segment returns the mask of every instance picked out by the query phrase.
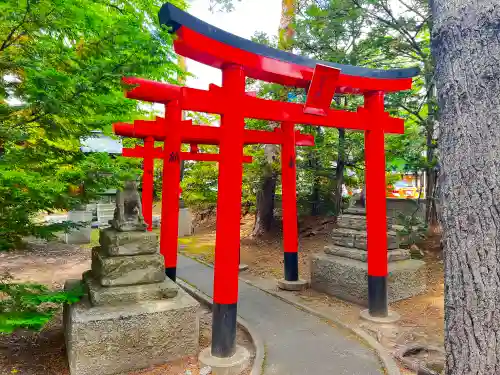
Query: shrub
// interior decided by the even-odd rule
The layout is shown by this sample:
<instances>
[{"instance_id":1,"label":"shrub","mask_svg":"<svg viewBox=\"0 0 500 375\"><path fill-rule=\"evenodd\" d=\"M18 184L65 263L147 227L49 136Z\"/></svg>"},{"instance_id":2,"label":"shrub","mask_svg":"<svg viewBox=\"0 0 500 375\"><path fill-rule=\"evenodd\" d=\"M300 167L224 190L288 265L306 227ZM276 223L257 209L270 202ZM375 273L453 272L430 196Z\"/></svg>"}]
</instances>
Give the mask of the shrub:
<instances>
[{"instance_id":1,"label":"shrub","mask_svg":"<svg viewBox=\"0 0 500 375\"><path fill-rule=\"evenodd\" d=\"M26 329L36 331L41 330L51 319L61 304L67 303L71 304L79 301L84 292L82 284L69 291L51 291L45 286L40 284L22 283L13 283L13 278L9 273L4 273L0 278L0 333L11 333L19 329Z\"/></svg>"}]
</instances>

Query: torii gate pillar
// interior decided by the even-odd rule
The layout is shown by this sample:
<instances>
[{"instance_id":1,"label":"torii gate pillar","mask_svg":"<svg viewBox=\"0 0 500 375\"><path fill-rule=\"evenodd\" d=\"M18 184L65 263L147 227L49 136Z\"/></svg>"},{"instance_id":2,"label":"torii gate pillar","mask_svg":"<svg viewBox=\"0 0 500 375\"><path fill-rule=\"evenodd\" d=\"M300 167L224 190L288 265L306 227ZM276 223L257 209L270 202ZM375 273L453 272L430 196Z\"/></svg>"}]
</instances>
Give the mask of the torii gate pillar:
<instances>
[{"instance_id":1,"label":"torii gate pillar","mask_svg":"<svg viewBox=\"0 0 500 375\"><path fill-rule=\"evenodd\" d=\"M365 162L366 196L367 243L368 271L368 305L369 315L373 317L388 317L388 301L387 278L388 269L387 260L387 228L386 205L385 155L384 144L384 131L377 127L373 130L366 130L365 135ZM380 116L384 111L384 92L373 92L365 95L365 107L369 112L373 121L379 121Z\"/></svg>"},{"instance_id":2,"label":"torii gate pillar","mask_svg":"<svg viewBox=\"0 0 500 375\"><path fill-rule=\"evenodd\" d=\"M278 288L285 290L301 290L307 288L308 282L299 279L298 260L298 233L297 214L296 191L296 151L295 147L296 143L295 136L294 123L288 122L283 122L281 126L284 137L281 152L282 186L283 236L284 258L284 278L278 281Z\"/></svg>"},{"instance_id":3,"label":"torii gate pillar","mask_svg":"<svg viewBox=\"0 0 500 375\"><path fill-rule=\"evenodd\" d=\"M220 157L219 168L215 250L214 273L213 318L211 352L212 356L222 358L232 357L236 350L236 329L238 290L241 205L243 162L244 131L245 123L241 108L241 100L245 94L245 75L242 66L231 65L222 69L222 82L227 101L224 111L221 116L221 128L222 134L219 150Z\"/></svg>"}]
</instances>

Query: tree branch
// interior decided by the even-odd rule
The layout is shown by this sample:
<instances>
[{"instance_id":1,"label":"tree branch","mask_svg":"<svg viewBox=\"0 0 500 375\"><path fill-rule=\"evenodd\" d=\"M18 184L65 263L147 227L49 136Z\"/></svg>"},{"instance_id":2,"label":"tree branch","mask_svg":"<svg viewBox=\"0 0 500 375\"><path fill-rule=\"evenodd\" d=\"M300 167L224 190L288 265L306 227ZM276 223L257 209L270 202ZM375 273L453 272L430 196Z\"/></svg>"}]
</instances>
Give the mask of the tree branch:
<instances>
[{"instance_id":1,"label":"tree branch","mask_svg":"<svg viewBox=\"0 0 500 375\"><path fill-rule=\"evenodd\" d=\"M409 10L412 12L413 12L424 20L427 18L429 17L427 16L425 16L416 9L408 5L405 1L401 0L398 0L399 2Z\"/></svg>"},{"instance_id":2,"label":"tree branch","mask_svg":"<svg viewBox=\"0 0 500 375\"><path fill-rule=\"evenodd\" d=\"M17 37L12 41L11 40L11 39L15 33L25 22L30 11L30 0L26 0L27 4L25 13L23 18L20 23L11 30L6 39L5 39L0 47L0 51L4 50L17 40L18 40L21 35Z\"/></svg>"},{"instance_id":3,"label":"tree branch","mask_svg":"<svg viewBox=\"0 0 500 375\"><path fill-rule=\"evenodd\" d=\"M381 4L382 8L392 20L392 22L388 20L365 8L360 4L358 0L352 0L353 4L358 8L364 11L372 17L376 19L380 22L393 29L399 32L403 38L405 38L410 45L414 48L415 52L419 55L424 59L428 56L423 52L413 36L403 27L400 24L389 9L385 6Z\"/></svg>"},{"instance_id":4,"label":"tree branch","mask_svg":"<svg viewBox=\"0 0 500 375\"><path fill-rule=\"evenodd\" d=\"M412 115L416 117L423 123L425 123L426 120L419 115L419 113L412 110L405 105L400 103L399 106L405 110Z\"/></svg>"},{"instance_id":5,"label":"tree branch","mask_svg":"<svg viewBox=\"0 0 500 375\"><path fill-rule=\"evenodd\" d=\"M111 7L117 10L122 14L123 14L123 10L121 9L116 5L110 3L106 4L110 7Z\"/></svg>"}]
</instances>

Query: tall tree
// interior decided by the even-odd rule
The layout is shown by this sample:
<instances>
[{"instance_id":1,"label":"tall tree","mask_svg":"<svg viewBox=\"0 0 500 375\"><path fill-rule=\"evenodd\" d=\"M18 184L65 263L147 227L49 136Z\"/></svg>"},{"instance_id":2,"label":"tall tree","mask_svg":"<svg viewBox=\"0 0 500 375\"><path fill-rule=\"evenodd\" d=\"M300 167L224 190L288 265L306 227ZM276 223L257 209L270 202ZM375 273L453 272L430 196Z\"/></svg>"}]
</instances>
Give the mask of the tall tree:
<instances>
[{"instance_id":1,"label":"tall tree","mask_svg":"<svg viewBox=\"0 0 500 375\"><path fill-rule=\"evenodd\" d=\"M383 0L372 0L368 1L356 0L351 0L354 6L361 10L369 17L372 22L370 36L367 41L373 48L381 53L378 57L373 56L370 66L379 67L386 67L401 66L401 64L418 64L422 67L423 75L423 83L416 82L416 86L423 86L420 95L415 95L416 90L410 93L397 95L399 106L403 107L414 119L420 123L426 138L426 197L428 203L426 207L426 221L433 226L437 224L436 198L437 180L437 142L436 103L434 73L434 64L429 46L429 38L432 22L428 0L397 0L390 2Z\"/></svg>"},{"instance_id":2,"label":"tall tree","mask_svg":"<svg viewBox=\"0 0 500 375\"><path fill-rule=\"evenodd\" d=\"M256 214L253 235L256 236L262 235L270 230L274 219L275 195L278 175L276 169L273 165L279 157L278 148L274 145L266 145L264 151L266 156L261 181L261 186L257 193L256 206ZM297 8L297 0L282 0L282 8L278 33L278 48L291 52L295 31L295 16ZM278 91L278 98L282 100L286 99L286 92L283 88Z\"/></svg>"},{"instance_id":3,"label":"tall tree","mask_svg":"<svg viewBox=\"0 0 500 375\"><path fill-rule=\"evenodd\" d=\"M352 6L351 0L331 0L329 1L311 1L309 5L302 8L297 21L297 34L295 46L300 53L322 60L354 65L358 65L364 60L363 49L357 48L363 40L363 30L367 25L367 19L363 12ZM315 149L309 150L309 158L314 161L315 177L313 186L312 203L312 214L320 213L316 207L318 204L319 178L331 164L331 160L326 160L326 164L319 162L318 154L324 153L325 147L332 147L336 150L334 171L330 175L335 184L333 191L333 213L336 217L340 213L342 202L342 189L344 182L345 167L357 165L363 159L349 159L346 152L354 141L360 143L357 148L362 147L362 140L358 137L353 137L343 129L323 129L324 133L335 133L336 145L321 143L321 137L317 137L320 141ZM349 102L348 97L336 95L334 105L339 108L345 109ZM358 100L352 98L351 102L360 104Z\"/></svg>"},{"instance_id":4,"label":"tall tree","mask_svg":"<svg viewBox=\"0 0 500 375\"><path fill-rule=\"evenodd\" d=\"M436 63L436 81L439 110L439 146L441 174L441 192L445 277L445 329L446 375L500 374L500 299L498 291L500 287L500 203L500 181L498 174L500 167L500 133L497 128L500 115L500 40L499 36L500 4L497 0L482 0L473 2L466 0L433 0L431 4L434 21L432 32L432 49Z\"/></svg>"},{"instance_id":5,"label":"tall tree","mask_svg":"<svg viewBox=\"0 0 500 375\"><path fill-rule=\"evenodd\" d=\"M123 75L139 75L143 77L175 82L176 70L169 31L157 28L156 18L160 3L155 0L116 0L107 2L90 0L67 1L63 0L7 0L0 3L0 248L13 247L25 235L48 235L54 228L37 224L33 219L42 210L68 209L95 196L104 187L117 186L119 167L131 164L124 161L113 162L105 153L86 157L79 151L79 139L89 135L93 129L103 129L109 133L113 121L128 121L143 114L136 102L124 98L120 82ZM71 187L85 185L83 192L78 195L71 194ZM183 1L179 0L176 5L183 7Z\"/></svg>"}]
</instances>

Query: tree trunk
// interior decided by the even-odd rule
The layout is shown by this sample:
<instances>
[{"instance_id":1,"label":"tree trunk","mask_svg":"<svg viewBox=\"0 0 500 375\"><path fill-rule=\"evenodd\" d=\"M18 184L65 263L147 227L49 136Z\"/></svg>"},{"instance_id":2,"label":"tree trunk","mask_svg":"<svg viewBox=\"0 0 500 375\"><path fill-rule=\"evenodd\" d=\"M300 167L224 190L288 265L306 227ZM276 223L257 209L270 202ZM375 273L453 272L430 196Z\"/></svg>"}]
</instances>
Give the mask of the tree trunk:
<instances>
[{"instance_id":1,"label":"tree trunk","mask_svg":"<svg viewBox=\"0 0 500 375\"><path fill-rule=\"evenodd\" d=\"M270 163L264 169L264 173L260 190L257 194L256 215L255 223L253 231L253 236L260 236L271 229L274 218L274 201L277 175ZM294 34L294 20L296 8L296 0L282 0L282 11L280 20L279 35L279 48L285 50L290 50ZM275 159L279 156L277 147L266 145L265 154L273 153L269 159ZM283 98L279 98L286 101L286 93Z\"/></svg>"},{"instance_id":2,"label":"tree trunk","mask_svg":"<svg viewBox=\"0 0 500 375\"><path fill-rule=\"evenodd\" d=\"M261 236L271 230L274 219L275 195L277 175L272 165L274 157L276 157L277 151L273 149L277 146L266 145L266 155L268 159L267 165L264 170L264 174L260 190L257 194L256 205L256 213L254 226L252 236Z\"/></svg>"},{"instance_id":3,"label":"tree trunk","mask_svg":"<svg viewBox=\"0 0 500 375\"><path fill-rule=\"evenodd\" d=\"M500 37L498 28L500 24L500 2L496 0L433 0L431 5L434 18L432 37L432 49L436 63L436 82L440 112L439 123L439 135L441 219L443 234L445 277L445 331L446 375L485 374L500 374L500 178L500 133L499 129L500 109Z\"/></svg>"},{"instance_id":4,"label":"tree trunk","mask_svg":"<svg viewBox=\"0 0 500 375\"><path fill-rule=\"evenodd\" d=\"M424 71L425 88L428 93L427 99L428 114L426 128L426 156L428 165L425 171L426 175L426 203L425 221L431 228L436 227L438 223L437 217L436 202L437 198L436 194L438 181L437 178L437 171L435 167L436 161L436 146L435 141L436 119L437 116L436 109L434 83L434 62L431 58L430 64L425 64Z\"/></svg>"},{"instance_id":5,"label":"tree trunk","mask_svg":"<svg viewBox=\"0 0 500 375\"><path fill-rule=\"evenodd\" d=\"M335 198L335 209L334 216L338 217L341 213L342 205L342 188L344 180L345 154L345 129L338 128L339 135L338 144L338 154L335 177L336 181Z\"/></svg>"},{"instance_id":6,"label":"tree trunk","mask_svg":"<svg viewBox=\"0 0 500 375\"><path fill-rule=\"evenodd\" d=\"M311 197L311 216L316 216L320 214L320 179L317 173L314 177L313 183L313 187ZM317 170L317 166L315 169Z\"/></svg>"},{"instance_id":7,"label":"tree trunk","mask_svg":"<svg viewBox=\"0 0 500 375\"><path fill-rule=\"evenodd\" d=\"M314 175L313 180L313 185L311 197L311 216L318 216L321 212L321 208L320 185L321 181L319 171L321 168L320 162L317 149L311 147L309 156L310 166L313 171ZM316 138L315 136L316 145L322 144L323 140L323 135L320 127L316 127Z\"/></svg>"},{"instance_id":8,"label":"tree trunk","mask_svg":"<svg viewBox=\"0 0 500 375\"><path fill-rule=\"evenodd\" d=\"M276 182L276 178L269 178L265 179L261 190L257 196L256 209L259 214L255 216L255 221L252 236L261 236L271 230L274 219L273 210L274 212L274 205Z\"/></svg>"},{"instance_id":9,"label":"tree trunk","mask_svg":"<svg viewBox=\"0 0 500 375\"><path fill-rule=\"evenodd\" d=\"M345 129L338 128L339 137L338 142L338 153L336 169L335 181L336 185L335 192L335 200L334 205L335 209L334 216L337 217L341 214L342 204L342 187L344 182L345 156ZM344 98L344 104L347 108L348 102L347 95ZM340 104L340 97L335 97L334 99L339 106Z\"/></svg>"}]
</instances>

